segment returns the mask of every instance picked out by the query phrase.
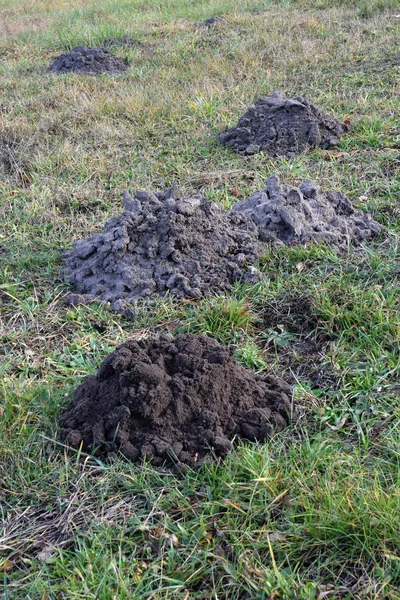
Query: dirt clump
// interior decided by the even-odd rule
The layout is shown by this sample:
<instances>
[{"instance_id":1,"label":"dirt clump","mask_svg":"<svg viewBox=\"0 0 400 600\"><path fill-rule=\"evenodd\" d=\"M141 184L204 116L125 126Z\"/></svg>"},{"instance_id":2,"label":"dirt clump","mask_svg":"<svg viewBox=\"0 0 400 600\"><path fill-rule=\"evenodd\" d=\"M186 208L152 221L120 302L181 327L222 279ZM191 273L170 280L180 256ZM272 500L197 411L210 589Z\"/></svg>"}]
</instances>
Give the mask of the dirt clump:
<instances>
[{"instance_id":1,"label":"dirt clump","mask_svg":"<svg viewBox=\"0 0 400 600\"><path fill-rule=\"evenodd\" d=\"M338 120L326 114L315 106L306 98L299 96L291 98L275 91L271 96L263 96L257 100L254 107L249 108L245 114L240 118L237 125L219 136L221 143L244 155L251 155L262 152L272 156L282 156L293 157L313 147L319 147L326 149L336 146L348 127Z\"/></svg>"},{"instance_id":2,"label":"dirt clump","mask_svg":"<svg viewBox=\"0 0 400 600\"><path fill-rule=\"evenodd\" d=\"M56 58L50 67L48 72L61 74L66 73L75 73L87 75L107 74L116 75L126 72L130 67L123 59L116 56L106 49L82 46L77 46L71 50L60 55Z\"/></svg>"},{"instance_id":3,"label":"dirt clump","mask_svg":"<svg viewBox=\"0 0 400 600\"><path fill-rule=\"evenodd\" d=\"M209 28L214 26L224 21L225 20L223 16L218 15L205 19L205 20L198 23L198 27L205 28Z\"/></svg>"},{"instance_id":4,"label":"dirt clump","mask_svg":"<svg viewBox=\"0 0 400 600\"><path fill-rule=\"evenodd\" d=\"M260 241L257 226L248 216L237 211L231 213L199 196L184 199L176 185L165 193L154 194L148 191L139 191L133 199L128 193L124 194L125 211L121 216L109 219L102 232L87 239L78 241L70 253L66 265L67 282L79 293L70 296L71 303L85 302L89 299L112 303L114 310L122 310L131 302L144 297L164 296L168 293L179 297L198 298L208 293L230 288L234 282L243 277L246 281L256 277L255 268L246 268L257 260L264 248L264 243Z\"/></svg>"},{"instance_id":5,"label":"dirt clump","mask_svg":"<svg viewBox=\"0 0 400 600\"><path fill-rule=\"evenodd\" d=\"M72 401L60 418L61 438L68 444L103 456L118 451L131 460L151 459L155 466L166 464L198 466L211 451L217 456L224 456L230 451L234 437L263 442L272 434L287 426L290 406L291 387L276 376L258 376L233 360L233 350L206 336L186 334L173 339L166 337L128 340L105 359L96 376L89 375L76 390Z\"/></svg>"},{"instance_id":6,"label":"dirt clump","mask_svg":"<svg viewBox=\"0 0 400 600\"><path fill-rule=\"evenodd\" d=\"M281 185L277 175L273 175L268 179L266 188L235 204L231 211L247 214L259 228L262 239L266 241L281 242L287 245L296 243L317 242L325 242L329 245L344 249L350 243L362 243L377 234L381 229L381 225L372 219L371 215L355 209L349 199L341 191L325 191L308 179L297 188L287 185Z\"/></svg>"}]
</instances>

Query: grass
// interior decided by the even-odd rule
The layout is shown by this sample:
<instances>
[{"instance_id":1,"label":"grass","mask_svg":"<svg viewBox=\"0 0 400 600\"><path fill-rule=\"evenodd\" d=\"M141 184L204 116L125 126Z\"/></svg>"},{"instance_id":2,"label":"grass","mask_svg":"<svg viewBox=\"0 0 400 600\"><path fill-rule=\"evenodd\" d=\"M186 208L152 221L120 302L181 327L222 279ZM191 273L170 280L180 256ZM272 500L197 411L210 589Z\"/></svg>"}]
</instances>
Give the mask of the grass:
<instances>
[{"instance_id":1,"label":"grass","mask_svg":"<svg viewBox=\"0 0 400 600\"><path fill-rule=\"evenodd\" d=\"M186 1L44 2L1 0L0 205L0 512L0 584L4 598L9 599L257 599L397 599L400 581L399 472L399 312L400 150L398 132L398 0L286 1L246 0L236 6L225 0ZM288 184L314 178L321 186L342 189L358 207L370 211L387 229L374 244L340 255L325 246L269 248L259 264L265 278L256 286L237 285L232 292L193 303L159 300L153 307L139 302L130 318L114 314L102 305L68 307L62 267L64 253L75 240L99 230L106 219L121 210L123 189L164 189L176 180L189 193L200 192L227 208L256 190L275 172ZM239 445L226 461L178 476L155 471L149 463L139 467L117 459L110 463L68 450L57 441L57 418L86 374L94 373L106 354L128 337L164 331L205 333L234 346L238 360L255 371L282 374L294 384L292 427L264 445ZM334 152L313 151L292 160L237 156L217 144L217 133L233 124L256 97L276 90L305 95L332 115L351 121L351 130ZM77 44L96 44L125 33L146 43L143 47L112 49L130 62L131 69L121 77L48 76L46 69L53 56ZM220 14L225 18L211 28L197 27L198 21Z\"/></svg>"}]
</instances>

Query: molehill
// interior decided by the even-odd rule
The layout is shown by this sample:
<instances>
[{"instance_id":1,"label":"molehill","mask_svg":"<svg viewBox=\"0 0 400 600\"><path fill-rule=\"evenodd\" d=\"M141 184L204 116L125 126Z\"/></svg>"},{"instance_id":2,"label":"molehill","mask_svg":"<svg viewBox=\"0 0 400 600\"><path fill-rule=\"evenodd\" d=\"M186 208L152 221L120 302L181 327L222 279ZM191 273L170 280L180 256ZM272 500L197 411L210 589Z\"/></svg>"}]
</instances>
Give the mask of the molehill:
<instances>
[{"instance_id":1,"label":"molehill","mask_svg":"<svg viewBox=\"0 0 400 600\"><path fill-rule=\"evenodd\" d=\"M116 56L104 48L95 48L83 46L78 46L69 51L58 56L49 68L49 72L56 73L71 73L71 72L88 75L105 74L117 75L126 72L130 66L124 60Z\"/></svg>"},{"instance_id":2,"label":"molehill","mask_svg":"<svg viewBox=\"0 0 400 600\"><path fill-rule=\"evenodd\" d=\"M245 114L240 118L237 125L218 136L221 142L241 154L250 155L262 152L272 156L283 156L292 157L316 146L326 149L335 146L339 143L339 139L347 129L346 125L321 111L307 99L300 96L289 98L275 91L271 96L263 96L257 100L254 107L249 108Z\"/></svg>"},{"instance_id":3,"label":"molehill","mask_svg":"<svg viewBox=\"0 0 400 600\"><path fill-rule=\"evenodd\" d=\"M175 185L168 192L155 194L148 191L138 191L134 199L125 192L124 199L125 212L118 217L109 219L101 233L76 243L67 260L66 269L67 280L79 294L69 296L72 304L94 300L112 303L114 310L124 310L127 303L143 297L162 296L169 293L179 297L198 298L205 294L230 288L234 282L242 277L250 282L259 275L255 268L246 266L255 262L264 248L264 243L260 241L257 227L248 216L239 212L227 212L217 205L199 196L184 199Z\"/></svg>"},{"instance_id":4,"label":"molehill","mask_svg":"<svg viewBox=\"0 0 400 600\"><path fill-rule=\"evenodd\" d=\"M261 238L266 241L276 242L280 241L287 245L295 243L317 242L325 242L331 246L345 248L351 243L356 244L366 241L378 233L381 229L381 225L372 219L371 215L355 209L349 199L341 191L323 191L320 187L309 180L302 183L299 188L280 184L278 176L274 175L268 179L266 188L235 204L232 211L247 214L259 228Z\"/></svg>"},{"instance_id":5,"label":"molehill","mask_svg":"<svg viewBox=\"0 0 400 600\"><path fill-rule=\"evenodd\" d=\"M225 456L231 448L234 438L263 442L273 433L284 428L288 421L291 387L276 376L258 376L234 361L232 349L222 346L210 337L187 334L173 339L166 337L126 341L105 359L96 376L88 376L76 390L72 401L60 418L61 438L69 445L77 448L82 444L83 449L101 456L110 456L119 451L129 460L151 459L154 466L165 464L199 466L211 451L218 456Z\"/></svg>"}]
</instances>

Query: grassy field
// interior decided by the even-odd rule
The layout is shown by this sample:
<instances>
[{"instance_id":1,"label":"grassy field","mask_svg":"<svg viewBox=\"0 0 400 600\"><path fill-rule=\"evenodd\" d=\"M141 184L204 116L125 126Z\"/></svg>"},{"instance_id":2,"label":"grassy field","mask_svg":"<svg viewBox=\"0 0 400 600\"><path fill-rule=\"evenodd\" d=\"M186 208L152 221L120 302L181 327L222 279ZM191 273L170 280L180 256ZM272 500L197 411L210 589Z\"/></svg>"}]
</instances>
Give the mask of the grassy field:
<instances>
[{"instance_id":1,"label":"grassy field","mask_svg":"<svg viewBox=\"0 0 400 600\"><path fill-rule=\"evenodd\" d=\"M392 0L267 1L190 0L68 0L0 0L0 355L0 592L5 600L224 599L398 599L400 583L400 328L399 243L400 221L399 52L400 2ZM370 211L386 231L370 246L340 255L324 246L270 248L262 261L263 283L253 287L237 286L231 293L193 303L164 300L149 308L141 303L130 321L99 305L68 307L62 264L74 241L100 230L107 217L120 213L124 189L165 189L175 180L188 192L199 192L227 207L260 188L273 172L290 185L309 177L324 187L342 189L357 207ZM224 462L178 476L115 459L111 464L69 450L57 441L57 418L86 374L94 373L106 354L126 338L168 330L172 335L186 331L207 333L236 348L238 360L259 372L272 371L294 383L293 426L265 445L242 445ZM334 151L312 151L293 160L238 156L216 143L218 133L231 125L258 96L276 91L305 95L331 115L351 121L351 131ZM45 72L53 57L78 44L100 45L105 39L126 34L143 41L145 46L113 50L132 65L121 77L51 76ZM220 14L225 18L210 28L198 26L199 21Z\"/></svg>"}]
</instances>

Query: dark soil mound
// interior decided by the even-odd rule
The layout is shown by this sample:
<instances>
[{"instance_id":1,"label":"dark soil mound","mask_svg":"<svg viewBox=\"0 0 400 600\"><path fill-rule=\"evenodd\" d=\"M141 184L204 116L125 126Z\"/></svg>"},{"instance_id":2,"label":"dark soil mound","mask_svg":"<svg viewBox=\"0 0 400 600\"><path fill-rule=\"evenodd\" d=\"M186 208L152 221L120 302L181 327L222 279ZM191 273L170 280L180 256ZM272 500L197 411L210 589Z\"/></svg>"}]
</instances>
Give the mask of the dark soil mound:
<instances>
[{"instance_id":1,"label":"dark soil mound","mask_svg":"<svg viewBox=\"0 0 400 600\"><path fill-rule=\"evenodd\" d=\"M142 48L146 48L146 44L145 44L139 40L132 38L127 35L121 36L123 37L109 38L103 42L103 47L107 48L118 47L132 48L135 47Z\"/></svg>"},{"instance_id":2,"label":"dark soil mound","mask_svg":"<svg viewBox=\"0 0 400 600\"><path fill-rule=\"evenodd\" d=\"M294 243L304 243L309 241L324 242L337 247L345 247L350 243L360 243L372 237L381 230L380 224L373 220L370 215L354 208L348 198L341 191L324 191L311 181L306 181L298 188L285 185L280 185L278 176L274 175L269 178L265 189L252 195L249 199L239 202L233 207L232 211L247 214L259 228L261 237L266 241L280 241L288 245Z\"/></svg>"},{"instance_id":3,"label":"dark soil mound","mask_svg":"<svg viewBox=\"0 0 400 600\"><path fill-rule=\"evenodd\" d=\"M89 301L86 295L101 301L113 303L114 310L123 310L128 302L144 297L171 294L182 297L198 298L207 293L231 287L234 282L242 277L244 268L255 261L262 252L264 245L259 239L258 229L249 217L239 212L228 213L215 204L197 196L183 200L178 189L174 187L166 193L155 194L145 191L138 192L134 198L124 194L125 212L120 216L109 220L101 233L76 243L68 258L66 272L68 281L83 298L72 295L70 299L73 303ZM256 270L252 268L243 276L251 278Z\"/></svg>"},{"instance_id":4,"label":"dark soil mound","mask_svg":"<svg viewBox=\"0 0 400 600\"><path fill-rule=\"evenodd\" d=\"M347 129L346 125L342 124L336 119L325 114L303 97L288 98L282 94L276 92L269 96L265 96L258 99L254 107L249 108L247 112L239 119L238 125L219 136L220 141L225 145L231 147L237 152L248 155L254 154L262 151L272 156L284 156L291 157L301 153L312 147L318 146L326 149L337 145L339 139Z\"/></svg>"},{"instance_id":5,"label":"dark soil mound","mask_svg":"<svg viewBox=\"0 0 400 600\"><path fill-rule=\"evenodd\" d=\"M275 431L282 429L287 424L291 390L290 386L275 376L259 377L233 360L233 351L208 337L186 334L173 340L167 337L127 341L106 358L96 376L88 376L76 390L73 401L60 418L61 438L76 448L82 443L84 449L103 456L120 450L130 460L152 459L155 466L165 463L183 463L193 466L199 465L211 449L219 456L225 455L231 448L232 440L236 436L252 441L264 441Z\"/></svg>"},{"instance_id":6,"label":"dark soil mound","mask_svg":"<svg viewBox=\"0 0 400 600\"><path fill-rule=\"evenodd\" d=\"M114 75L123 73L128 70L129 66L123 59L115 56L110 52L103 48L95 48L82 46L78 46L69 51L64 53L57 57L49 68L49 72L56 73L68 73L72 72L82 74L92 75L105 73Z\"/></svg>"}]
</instances>

